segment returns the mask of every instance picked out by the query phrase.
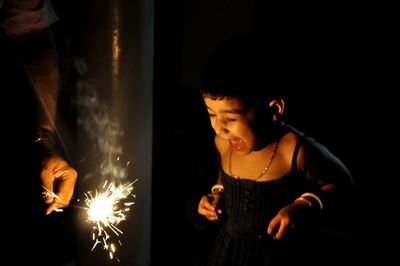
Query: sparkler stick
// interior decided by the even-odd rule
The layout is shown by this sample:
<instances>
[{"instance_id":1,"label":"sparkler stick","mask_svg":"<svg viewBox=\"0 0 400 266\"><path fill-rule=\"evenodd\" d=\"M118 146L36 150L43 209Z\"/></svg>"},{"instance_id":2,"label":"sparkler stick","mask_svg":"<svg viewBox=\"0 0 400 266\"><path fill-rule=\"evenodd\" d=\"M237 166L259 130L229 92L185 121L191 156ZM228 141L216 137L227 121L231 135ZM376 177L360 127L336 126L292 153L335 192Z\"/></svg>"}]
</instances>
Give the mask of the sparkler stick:
<instances>
[{"instance_id":1,"label":"sparkler stick","mask_svg":"<svg viewBox=\"0 0 400 266\"><path fill-rule=\"evenodd\" d=\"M216 220L216 221L220 221L219 220L218 216L217 211L214 211L213 213Z\"/></svg>"},{"instance_id":2,"label":"sparkler stick","mask_svg":"<svg viewBox=\"0 0 400 266\"><path fill-rule=\"evenodd\" d=\"M44 186L42 184L42 187L45 191L42 192L43 197L53 197L57 199L61 199L56 194L48 189ZM53 210L57 212L62 212L63 210L64 209L56 208ZM66 205L66 204L59 203L59 204L67 206Z\"/></svg>"}]
</instances>

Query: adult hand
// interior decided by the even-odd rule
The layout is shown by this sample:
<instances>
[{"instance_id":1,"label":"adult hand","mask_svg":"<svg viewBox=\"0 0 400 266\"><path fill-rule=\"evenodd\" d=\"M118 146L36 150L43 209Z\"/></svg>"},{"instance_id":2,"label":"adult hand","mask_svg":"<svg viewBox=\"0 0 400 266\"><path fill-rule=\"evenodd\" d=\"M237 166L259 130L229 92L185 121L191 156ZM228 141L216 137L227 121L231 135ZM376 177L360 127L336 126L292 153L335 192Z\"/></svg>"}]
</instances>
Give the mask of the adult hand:
<instances>
[{"instance_id":1,"label":"adult hand","mask_svg":"<svg viewBox=\"0 0 400 266\"><path fill-rule=\"evenodd\" d=\"M42 168L40 176L42 185L47 191L45 201L48 205L45 213L48 215L53 211L58 208L63 208L69 205L71 198L72 198L77 177L77 171L68 164L65 160L60 157L56 155L51 155L42 161Z\"/></svg>"}]
</instances>

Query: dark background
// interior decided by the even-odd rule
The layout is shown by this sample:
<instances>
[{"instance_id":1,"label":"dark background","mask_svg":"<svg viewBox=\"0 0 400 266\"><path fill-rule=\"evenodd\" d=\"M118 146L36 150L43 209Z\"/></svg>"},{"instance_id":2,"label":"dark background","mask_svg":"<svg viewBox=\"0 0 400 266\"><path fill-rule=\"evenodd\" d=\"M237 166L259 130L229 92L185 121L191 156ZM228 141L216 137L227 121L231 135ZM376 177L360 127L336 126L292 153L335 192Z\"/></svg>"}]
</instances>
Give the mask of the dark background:
<instances>
[{"instance_id":1,"label":"dark background","mask_svg":"<svg viewBox=\"0 0 400 266\"><path fill-rule=\"evenodd\" d=\"M222 39L233 33L253 33L268 40L268 48L275 59L274 63L281 71L281 80L291 91L287 101L287 121L320 141L343 160L353 174L356 184L354 199L346 213L337 221L350 237L344 241L341 235L334 236L327 248L336 250L335 259L343 262L350 259L355 262L376 261L383 265L394 256L393 242L398 239L396 214L397 153L399 146L396 130L398 101L395 95L399 85L395 77L394 28L391 7L362 4L345 4L291 5L287 4L277 5L267 4L262 1L219 1L175 0L177 1L154 1L154 86L152 212L152 265L179 264L195 266L206 252L214 228L197 216L197 203L201 194L207 192L214 181L212 175L215 170L211 145L211 133L195 88L202 68L209 53ZM91 17L92 4L101 9L103 1L55 1L61 19L56 28L56 34L62 36L61 53L66 56L77 55L85 58L83 38L87 32L81 31L88 22L98 18Z\"/></svg>"}]
</instances>

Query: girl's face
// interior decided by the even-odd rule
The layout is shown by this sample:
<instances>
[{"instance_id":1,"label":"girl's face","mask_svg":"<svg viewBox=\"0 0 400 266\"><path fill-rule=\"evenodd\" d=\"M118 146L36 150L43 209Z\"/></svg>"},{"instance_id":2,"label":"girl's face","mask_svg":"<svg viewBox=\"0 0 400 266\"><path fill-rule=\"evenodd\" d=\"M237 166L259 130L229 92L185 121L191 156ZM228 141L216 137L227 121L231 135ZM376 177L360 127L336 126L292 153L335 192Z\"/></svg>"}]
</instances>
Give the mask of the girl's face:
<instances>
[{"instance_id":1,"label":"girl's face","mask_svg":"<svg viewBox=\"0 0 400 266\"><path fill-rule=\"evenodd\" d=\"M256 146L256 134L252 126L255 116L254 108L250 108L245 111L240 100L232 98L224 98L212 99L209 97L203 97L207 108L211 123L213 129L220 137L229 141L231 148L240 153L245 154L249 154Z\"/></svg>"}]
</instances>

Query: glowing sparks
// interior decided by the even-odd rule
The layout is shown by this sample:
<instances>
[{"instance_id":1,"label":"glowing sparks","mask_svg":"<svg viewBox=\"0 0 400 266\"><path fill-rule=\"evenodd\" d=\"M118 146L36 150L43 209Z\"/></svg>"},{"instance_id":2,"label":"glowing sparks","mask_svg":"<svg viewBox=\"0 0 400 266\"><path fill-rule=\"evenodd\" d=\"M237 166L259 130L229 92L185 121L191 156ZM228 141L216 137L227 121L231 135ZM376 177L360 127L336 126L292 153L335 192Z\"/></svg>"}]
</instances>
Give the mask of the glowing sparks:
<instances>
[{"instance_id":1,"label":"glowing sparks","mask_svg":"<svg viewBox=\"0 0 400 266\"><path fill-rule=\"evenodd\" d=\"M126 220L127 214L134 202L126 202L129 196L136 197L132 195L133 185L138 179L136 180L126 185L120 185L118 186L113 183L104 182L102 193L96 190L94 193L90 191L85 194L85 201L87 212L87 221L94 224L92 230L92 239L94 242L92 250L99 244L108 252L111 259L113 259L116 251L116 242L121 245L120 240L114 240L124 233L116 226L122 221Z\"/></svg>"},{"instance_id":2,"label":"glowing sparks","mask_svg":"<svg viewBox=\"0 0 400 266\"><path fill-rule=\"evenodd\" d=\"M99 245L103 246L103 249L107 251L110 258L119 260L115 255L117 248L117 244L122 246L122 243L119 238L124 232L118 228L119 223L127 219L127 214L135 203L135 202L129 200L131 196L134 199L136 195L132 195L133 185L138 179L136 180L130 183L117 185L112 182L105 182L100 191L96 190L94 192L90 191L84 193L85 197L85 206L69 205L86 210L87 217L86 221L93 224L92 231L92 239L94 243L91 250L92 251ZM60 200L60 198L52 191L43 186L44 191L42 193L43 197L50 197ZM63 210L55 208L54 211L58 212Z\"/></svg>"}]
</instances>

